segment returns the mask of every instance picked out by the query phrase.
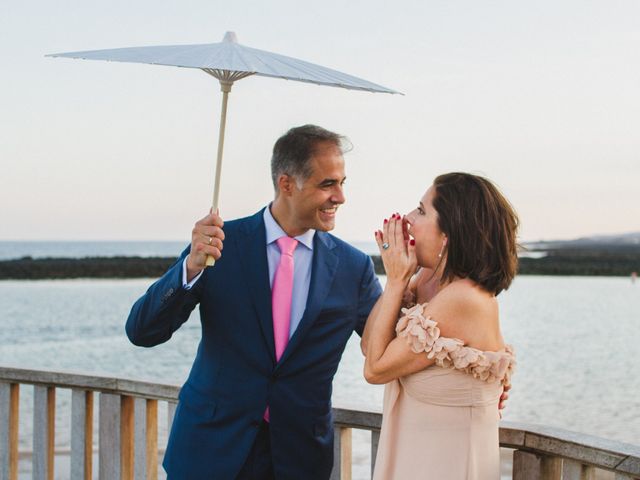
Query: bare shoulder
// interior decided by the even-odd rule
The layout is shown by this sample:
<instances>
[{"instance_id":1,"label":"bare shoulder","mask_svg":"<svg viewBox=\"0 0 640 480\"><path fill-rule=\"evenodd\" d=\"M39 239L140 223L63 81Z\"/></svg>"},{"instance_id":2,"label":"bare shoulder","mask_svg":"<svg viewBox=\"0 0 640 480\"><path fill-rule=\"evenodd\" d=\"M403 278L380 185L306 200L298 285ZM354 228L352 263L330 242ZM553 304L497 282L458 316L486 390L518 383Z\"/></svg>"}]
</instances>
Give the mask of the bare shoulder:
<instances>
[{"instance_id":1,"label":"bare shoulder","mask_svg":"<svg viewBox=\"0 0 640 480\"><path fill-rule=\"evenodd\" d=\"M466 279L461 279L453 282L441 290L432 300L430 305L434 308L463 313L488 313L496 309L498 305L495 297L481 288L473 281Z\"/></svg>"},{"instance_id":2,"label":"bare shoulder","mask_svg":"<svg viewBox=\"0 0 640 480\"><path fill-rule=\"evenodd\" d=\"M459 338L467 344L482 349L491 350L503 347L499 324L499 311L497 299L469 279L461 279L453 282L441 290L432 300L427 307L427 313L438 323L443 336Z\"/></svg>"}]
</instances>

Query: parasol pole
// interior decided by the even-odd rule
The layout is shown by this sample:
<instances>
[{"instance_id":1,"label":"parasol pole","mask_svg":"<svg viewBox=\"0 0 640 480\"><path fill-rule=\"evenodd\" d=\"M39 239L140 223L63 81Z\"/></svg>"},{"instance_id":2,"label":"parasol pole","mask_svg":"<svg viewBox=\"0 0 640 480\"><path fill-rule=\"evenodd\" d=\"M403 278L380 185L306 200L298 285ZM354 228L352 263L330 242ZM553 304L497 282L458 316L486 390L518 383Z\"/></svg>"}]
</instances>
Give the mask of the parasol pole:
<instances>
[{"instance_id":1,"label":"parasol pole","mask_svg":"<svg viewBox=\"0 0 640 480\"><path fill-rule=\"evenodd\" d=\"M219 204L219 194L221 173L224 142L228 96L228 95L234 82L220 80L221 90L223 94L221 112L216 167L212 206L212 212L217 212ZM212 266L215 264L215 260L213 256L207 254L206 261L206 266Z\"/></svg>"}]
</instances>

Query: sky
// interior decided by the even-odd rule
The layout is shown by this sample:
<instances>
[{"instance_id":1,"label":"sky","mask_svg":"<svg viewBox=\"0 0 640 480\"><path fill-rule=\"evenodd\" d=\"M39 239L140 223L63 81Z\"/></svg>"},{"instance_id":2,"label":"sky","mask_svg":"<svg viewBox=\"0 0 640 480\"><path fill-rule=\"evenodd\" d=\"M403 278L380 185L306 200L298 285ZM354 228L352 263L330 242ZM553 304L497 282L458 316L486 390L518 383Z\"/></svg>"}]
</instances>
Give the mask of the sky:
<instances>
[{"instance_id":1,"label":"sky","mask_svg":"<svg viewBox=\"0 0 640 480\"><path fill-rule=\"evenodd\" d=\"M188 240L194 222L206 214L211 203L221 95L215 79L196 69L52 58L44 58L49 53L133 46L210 43L219 42L227 30L235 31L241 44L303 59L358 76L403 92L405 96L364 93L254 76L237 82L230 93L220 204L224 219L250 215L274 198L268 166L274 141L292 126L314 123L348 136L354 149L346 155L346 204L338 211L336 234L349 241L369 241L385 216L413 209L436 175L453 170L484 174L498 185L520 214L522 242L640 231L640 1L486 1L246 1L86 1L0 1L0 240Z\"/></svg>"}]
</instances>

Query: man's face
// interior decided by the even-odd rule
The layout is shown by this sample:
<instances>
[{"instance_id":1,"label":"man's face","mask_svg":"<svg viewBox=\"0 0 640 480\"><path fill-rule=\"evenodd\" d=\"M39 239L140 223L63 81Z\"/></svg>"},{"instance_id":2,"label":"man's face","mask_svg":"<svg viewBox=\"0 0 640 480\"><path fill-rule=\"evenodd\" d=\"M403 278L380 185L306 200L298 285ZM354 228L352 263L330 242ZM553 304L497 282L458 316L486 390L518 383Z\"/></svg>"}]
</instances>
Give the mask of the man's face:
<instances>
[{"instance_id":1,"label":"man's face","mask_svg":"<svg viewBox=\"0 0 640 480\"><path fill-rule=\"evenodd\" d=\"M294 186L291 198L291 203L293 214L293 219L296 229L303 231L310 229L329 231L335 227L335 216L338 208L345 200L343 189L345 178L344 160L340 150L334 143L324 142L316 146L316 150L310 161L312 172L311 176L305 180L301 187Z\"/></svg>"}]
</instances>

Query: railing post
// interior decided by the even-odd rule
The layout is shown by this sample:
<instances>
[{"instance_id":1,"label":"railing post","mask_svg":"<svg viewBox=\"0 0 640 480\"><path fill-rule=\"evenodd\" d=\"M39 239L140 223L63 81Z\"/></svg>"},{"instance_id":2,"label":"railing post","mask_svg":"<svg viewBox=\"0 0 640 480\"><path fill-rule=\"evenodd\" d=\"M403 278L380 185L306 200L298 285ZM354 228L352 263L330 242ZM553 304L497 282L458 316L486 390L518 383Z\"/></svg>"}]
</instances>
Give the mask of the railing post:
<instances>
[{"instance_id":1,"label":"railing post","mask_svg":"<svg viewBox=\"0 0 640 480\"><path fill-rule=\"evenodd\" d=\"M596 480L596 470L595 468L570 459L563 459L562 472L562 480Z\"/></svg>"},{"instance_id":2,"label":"railing post","mask_svg":"<svg viewBox=\"0 0 640 480\"><path fill-rule=\"evenodd\" d=\"M120 450L121 462L121 469L120 476L121 480L133 480L134 476L134 397L124 395L120 397L121 405L121 421L120 425L121 433L121 446Z\"/></svg>"},{"instance_id":3,"label":"railing post","mask_svg":"<svg viewBox=\"0 0 640 480\"><path fill-rule=\"evenodd\" d=\"M147 453L146 457L147 465L147 480L157 480L158 474L158 401L154 399L147 399L146 404L146 447Z\"/></svg>"},{"instance_id":4,"label":"railing post","mask_svg":"<svg viewBox=\"0 0 640 480\"><path fill-rule=\"evenodd\" d=\"M101 393L99 397L99 480L118 480L120 477L120 436L121 432L120 425L120 395Z\"/></svg>"},{"instance_id":5,"label":"railing post","mask_svg":"<svg viewBox=\"0 0 640 480\"><path fill-rule=\"evenodd\" d=\"M177 402L168 401L167 404L167 431L170 432L171 430L174 417L177 406Z\"/></svg>"},{"instance_id":6,"label":"railing post","mask_svg":"<svg viewBox=\"0 0 640 480\"><path fill-rule=\"evenodd\" d=\"M79 389L73 389L72 394L71 417L71 479L92 480L93 443L93 392Z\"/></svg>"},{"instance_id":7,"label":"railing post","mask_svg":"<svg viewBox=\"0 0 640 480\"><path fill-rule=\"evenodd\" d=\"M348 427L344 427L336 426L334 433L334 464L330 480L351 480L352 448L352 429Z\"/></svg>"},{"instance_id":8,"label":"railing post","mask_svg":"<svg viewBox=\"0 0 640 480\"><path fill-rule=\"evenodd\" d=\"M542 458L543 480L562 480L562 458L558 457L547 456L543 456Z\"/></svg>"},{"instance_id":9,"label":"railing post","mask_svg":"<svg viewBox=\"0 0 640 480\"><path fill-rule=\"evenodd\" d=\"M19 384L0 382L0 478L10 480L17 480L18 441L19 397Z\"/></svg>"},{"instance_id":10,"label":"railing post","mask_svg":"<svg viewBox=\"0 0 640 480\"><path fill-rule=\"evenodd\" d=\"M377 454L378 447L380 436L380 430L371 430L371 478L373 478L374 471Z\"/></svg>"},{"instance_id":11,"label":"railing post","mask_svg":"<svg viewBox=\"0 0 640 480\"><path fill-rule=\"evenodd\" d=\"M158 474L157 423L158 401L153 399L135 398L135 480L156 480Z\"/></svg>"},{"instance_id":12,"label":"railing post","mask_svg":"<svg viewBox=\"0 0 640 480\"><path fill-rule=\"evenodd\" d=\"M53 480L54 466L55 411L55 387L34 385L33 435L33 476L34 480Z\"/></svg>"},{"instance_id":13,"label":"railing post","mask_svg":"<svg viewBox=\"0 0 640 480\"><path fill-rule=\"evenodd\" d=\"M582 475L581 480L596 480L596 468L592 466L584 465L583 466L582 471Z\"/></svg>"},{"instance_id":14,"label":"railing post","mask_svg":"<svg viewBox=\"0 0 640 480\"><path fill-rule=\"evenodd\" d=\"M513 480L560 480L562 477L562 459L558 457L553 457L543 456L520 450L515 450L513 456Z\"/></svg>"},{"instance_id":15,"label":"railing post","mask_svg":"<svg viewBox=\"0 0 640 480\"><path fill-rule=\"evenodd\" d=\"M513 480L542 480L542 474L541 459L533 453L517 450L513 454Z\"/></svg>"}]
</instances>

